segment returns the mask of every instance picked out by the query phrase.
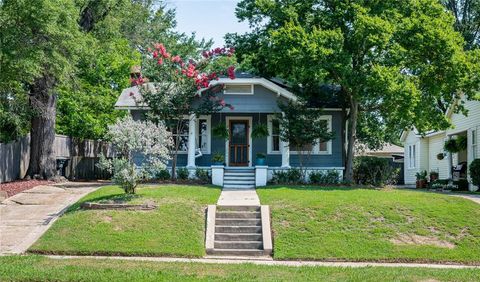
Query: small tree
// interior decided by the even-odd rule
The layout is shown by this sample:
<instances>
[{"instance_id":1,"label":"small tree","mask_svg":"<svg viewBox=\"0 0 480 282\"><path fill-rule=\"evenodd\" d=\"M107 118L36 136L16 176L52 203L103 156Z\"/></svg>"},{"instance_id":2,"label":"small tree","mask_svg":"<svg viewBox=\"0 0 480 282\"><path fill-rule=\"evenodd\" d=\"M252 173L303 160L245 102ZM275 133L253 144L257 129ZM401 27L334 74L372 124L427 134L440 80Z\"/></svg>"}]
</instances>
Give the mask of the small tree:
<instances>
[{"instance_id":1,"label":"small tree","mask_svg":"<svg viewBox=\"0 0 480 282\"><path fill-rule=\"evenodd\" d=\"M476 186L480 187L480 159L475 159L470 165L469 172L470 170L470 176L472 180L472 184Z\"/></svg>"},{"instance_id":2,"label":"small tree","mask_svg":"<svg viewBox=\"0 0 480 282\"><path fill-rule=\"evenodd\" d=\"M218 79L220 75L227 75L231 80L235 78L233 63L235 62L233 56L234 48L218 48L198 54L193 54L188 58L184 59L177 55L171 55L162 44L155 44L154 49L149 49L150 53L143 60L143 72L151 83L144 84L146 80L142 77L138 78L135 83L144 85L140 89L143 99L136 103L143 103L149 107L147 118L156 123L162 121L174 135L174 141L170 149L170 154L172 158L171 178L176 178L177 157L183 142L181 134L187 127L185 117L204 115L215 113L227 107L233 110L233 106L225 103L223 99L218 98L216 94L224 88L220 85L210 88L211 82Z\"/></svg>"},{"instance_id":3,"label":"small tree","mask_svg":"<svg viewBox=\"0 0 480 282\"><path fill-rule=\"evenodd\" d=\"M134 121L130 116L126 116L113 125L109 126L108 135L116 150L116 157L110 160L106 159L105 156L101 155L99 167L107 170L113 174L112 180L123 188L127 194L134 194L139 179L149 171L157 171L166 167L166 163L169 158L168 149L172 145L171 135L166 129L163 123L155 124L149 121L144 122L140 121ZM146 159L141 169L136 166L133 161L133 153L142 154Z\"/></svg>"},{"instance_id":4,"label":"small tree","mask_svg":"<svg viewBox=\"0 0 480 282\"><path fill-rule=\"evenodd\" d=\"M323 111L317 108L310 108L303 102L290 102L286 104L279 103L279 107L283 113L276 114L279 121L280 129L280 139L285 142L289 142L290 150L294 150L298 152L301 173L304 180L306 175L305 164L308 164L313 148L320 142L327 142L333 138L333 133L329 131L328 125L321 118Z\"/></svg>"}]
</instances>

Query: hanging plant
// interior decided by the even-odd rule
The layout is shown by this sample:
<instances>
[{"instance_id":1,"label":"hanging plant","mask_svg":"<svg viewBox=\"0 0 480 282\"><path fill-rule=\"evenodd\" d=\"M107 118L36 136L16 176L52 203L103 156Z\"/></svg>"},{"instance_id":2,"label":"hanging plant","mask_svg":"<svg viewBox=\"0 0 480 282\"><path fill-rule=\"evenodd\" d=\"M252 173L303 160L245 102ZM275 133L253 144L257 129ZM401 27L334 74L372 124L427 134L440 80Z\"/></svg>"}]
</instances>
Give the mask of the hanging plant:
<instances>
[{"instance_id":1,"label":"hanging plant","mask_svg":"<svg viewBox=\"0 0 480 282\"><path fill-rule=\"evenodd\" d=\"M440 153L438 154L437 155L437 159L439 160L443 160L445 156L444 153Z\"/></svg>"},{"instance_id":2,"label":"hanging plant","mask_svg":"<svg viewBox=\"0 0 480 282\"><path fill-rule=\"evenodd\" d=\"M444 146L444 150L451 153L456 153L460 151L457 144L457 140L453 139L452 139L445 141Z\"/></svg>"},{"instance_id":3,"label":"hanging plant","mask_svg":"<svg viewBox=\"0 0 480 282\"><path fill-rule=\"evenodd\" d=\"M263 124L257 123L259 124L255 124L252 129L251 135L253 139L265 138L266 137L269 135L268 128L265 124Z\"/></svg>"},{"instance_id":4,"label":"hanging plant","mask_svg":"<svg viewBox=\"0 0 480 282\"><path fill-rule=\"evenodd\" d=\"M228 129L224 123L222 123L212 128L212 132L213 136L227 140L229 137L229 133Z\"/></svg>"},{"instance_id":5,"label":"hanging plant","mask_svg":"<svg viewBox=\"0 0 480 282\"><path fill-rule=\"evenodd\" d=\"M465 135L460 135L462 136L458 136L456 140L457 146L458 151L462 151L467 149L468 145L468 143L467 136Z\"/></svg>"}]
</instances>

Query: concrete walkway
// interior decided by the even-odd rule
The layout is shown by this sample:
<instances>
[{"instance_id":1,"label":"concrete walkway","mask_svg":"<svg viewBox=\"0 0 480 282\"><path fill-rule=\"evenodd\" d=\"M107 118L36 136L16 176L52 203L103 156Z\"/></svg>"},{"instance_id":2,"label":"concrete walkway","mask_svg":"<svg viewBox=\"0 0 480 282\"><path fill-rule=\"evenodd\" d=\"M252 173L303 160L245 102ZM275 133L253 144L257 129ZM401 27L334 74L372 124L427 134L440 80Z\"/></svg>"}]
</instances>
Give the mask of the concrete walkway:
<instances>
[{"instance_id":1,"label":"concrete walkway","mask_svg":"<svg viewBox=\"0 0 480 282\"><path fill-rule=\"evenodd\" d=\"M454 194L449 194L453 196L459 197L470 200L478 204L480 204L480 195L470 194L464 194L452 193Z\"/></svg>"},{"instance_id":2,"label":"concrete walkway","mask_svg":"<svg viewBox=\"0 0 480 282\"><path fill-rule=\"evenodd\" d=\"M217 205L236 206L256 206L260 205L260 201L255 189L227 189L223 188L217 204Z\"/></svg>"},{"instance_id":3,"label":"concrete walkway","mask_svg":"<svg viewBox=\"0 0 480 282\"><path fill-rule=\"evenodd\" d=\"M296 267L307 266L340 267L362 268L365 267L389 267L398 268L396 267L419 268L446 269L480 269L480 266L453 264L399 263L360 262L340 262L306 261L275 261L271 259L238 259L216 258L202 258L196 259L164 257L131 257L109 256L60 256L50 255L46 257L54 259L107 259L114 260L137 261L160 262L176 262L199 263L224 264L242 264L246 263L258 265L276 265Z\"/></svg>"},{"instance_id":4,"label":"concrete walkway","mask_svg":"<svg viewBox=\"0 0 480 282\"><path fill-rule=\"evenodd\" d=\"M0 254L17 254L25 252L66 210L70 206L87 194L95 190L99 187L105 185L105 183L83 183L74 182L45 186L38 186L15 195L5 200L0 203Z\"/></svg>"}]
</instances>

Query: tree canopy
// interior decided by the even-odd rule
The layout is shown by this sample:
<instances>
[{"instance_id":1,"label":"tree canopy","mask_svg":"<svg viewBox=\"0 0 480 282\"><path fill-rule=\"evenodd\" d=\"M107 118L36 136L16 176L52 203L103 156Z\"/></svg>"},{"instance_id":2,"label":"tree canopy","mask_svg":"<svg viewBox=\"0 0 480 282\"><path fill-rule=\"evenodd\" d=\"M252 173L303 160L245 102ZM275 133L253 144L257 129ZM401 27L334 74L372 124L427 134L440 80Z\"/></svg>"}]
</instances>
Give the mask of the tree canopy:
<instances>
[{"instance_id":1,"label":"tree canopy","mask_svg":"<svg viewBox=\"0 0 480 282\"><path fill-rule=\"evenodd\" d=\"M454 17L436 0L397 1L393 0L371 1L312 0L303 1L243 0L238 5L236 12L238 19L248 21L253 31L244 35L231 34L227 36L228 43L236 45L238 59L261 74L268 76L279 76L304 89L300 94L306 93L324 83L340 86L339 97L348 107L348 146L346 162L346 180L352 180L353 146L358 140L373 147L397 137L400 131L407 127L414 126L421 132L444 129L450 125L444 114L461 92L471 98L478 88L478 77L472 77L478 69L478 52L464 52L465 42L460 34L454 30ZM460 104L456 111L463 109Z\"/></svg>"}]
</instances>

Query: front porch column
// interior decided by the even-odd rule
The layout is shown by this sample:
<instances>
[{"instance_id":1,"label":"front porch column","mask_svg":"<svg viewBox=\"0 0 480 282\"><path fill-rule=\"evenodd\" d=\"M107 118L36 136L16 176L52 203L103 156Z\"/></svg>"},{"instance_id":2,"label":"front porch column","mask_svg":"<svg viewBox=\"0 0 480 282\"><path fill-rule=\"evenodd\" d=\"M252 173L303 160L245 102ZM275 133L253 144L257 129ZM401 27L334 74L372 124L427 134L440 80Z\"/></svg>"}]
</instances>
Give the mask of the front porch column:
<instances>
[{"instance_id":1,"label":"front porch column","mask_svg":"<svg viewBox=\"0 0 480 282\"><path fill-rule=\"evenodd\" d=\"M452 154L451 152L447 152L447 159L448 175L448 179L453 180L453 173L452 168L453 170L453 159ZM452 136L448 136L448 140L451 140L452 138Z\"/></svg>"},{"instance_id":2,"label":"front porch column","mask_svg":"<svg viewBox=\"0 0 480 282\"><path fill-rule=\"evenodd\" d=\"M282 164L282 168L290 168L290 153L289 144L290 143L281 141L281 148Z\"/></svg>"},{"instance_id":3,"label":"front porch column","mask_svg":"<svg viewBox=\"0 0 480 282\"><path fill-rule=\"evenodd\" d=\"M196 118L195 114L191 114L189 118L189 123L188 144L188 155L187 168L189 169L193 169L196 167L195 164L196 141L196 135L195 137L196 129Z\"/></svg>"},{"instance_id":4,"label":"front porch column","mask_svg":"<svg viewBox=\"0 0 480 282\"><path fill-rule=\"evenodd\" d=\"M284 168L290 168L290 153L289 142L285 142L281 140L280 141L280 147L282 159L282 163L281 167ZM282 115L285 116L285 113L282 112Z\"/></svg>"}]
</instances>

